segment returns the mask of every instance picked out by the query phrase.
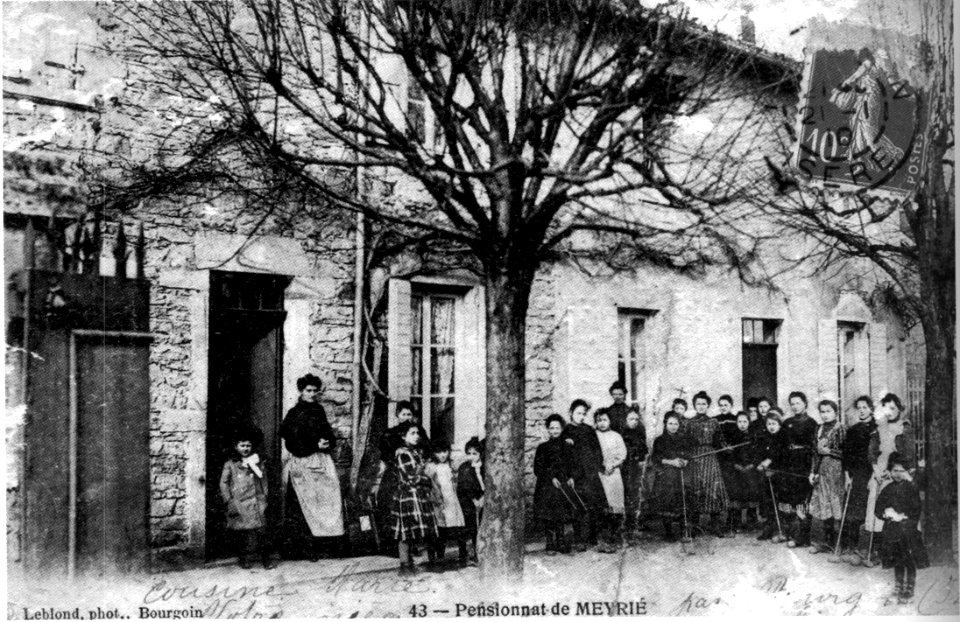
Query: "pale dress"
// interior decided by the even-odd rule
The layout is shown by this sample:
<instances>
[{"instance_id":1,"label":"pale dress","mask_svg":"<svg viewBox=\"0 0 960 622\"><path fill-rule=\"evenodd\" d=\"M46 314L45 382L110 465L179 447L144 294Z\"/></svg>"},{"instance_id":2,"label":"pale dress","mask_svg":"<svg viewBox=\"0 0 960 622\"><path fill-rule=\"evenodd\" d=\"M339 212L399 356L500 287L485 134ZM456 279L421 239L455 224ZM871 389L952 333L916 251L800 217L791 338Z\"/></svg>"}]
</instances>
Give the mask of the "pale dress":
<instances>
[{"instance_id":1,"label":"pale dress","mask_svg":"<svg viewBox=\"0 0 960 622\"><path fill-rule=\"evenodd\" d=\"M596 431L603 457L603 463L605 471L600 473L600 479L607 500L608 510L614 514L623 514L625 510L625 499L623 481L620 471L620 466L626 458L627 452L626 446L620 434L611 430L603 431ZM610 474L605 474L608 469L613 469Z\"/></svg>"}]
</instances>

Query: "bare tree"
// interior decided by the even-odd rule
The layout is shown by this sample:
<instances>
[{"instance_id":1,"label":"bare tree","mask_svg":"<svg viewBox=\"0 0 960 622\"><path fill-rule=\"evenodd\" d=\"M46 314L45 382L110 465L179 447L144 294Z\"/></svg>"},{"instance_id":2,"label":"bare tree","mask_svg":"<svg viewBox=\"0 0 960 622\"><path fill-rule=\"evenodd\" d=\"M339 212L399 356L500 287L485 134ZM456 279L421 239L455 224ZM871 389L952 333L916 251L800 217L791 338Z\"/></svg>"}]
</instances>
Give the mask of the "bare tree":
<instances>
[{"instance_id":1,"label":"bare tree","mask_svg":"<svg viewBox=\"0 0 960 622\"><path fill-rule=\"evenodd\" d=\"M908 322L918 322L923 332L925 352L924 443L926 449L925 498L925 536L939 561L951 561L953 549L952 526L955 522L956 460L954 447L955 393L956 284L955 280L954 75L952 3L944 0L926 0L922 3L923 29L920 45L924 81L918 122L927 151L926 165L914 196L903 199L880 197L867 191L843 197L806 187L802 175L768 161L778 195L762 204L762 211L789 232L799 233L813 242L803 262L815 270L844 268L861 275L861 286ZM790 141L783 141L784 153L791 148Z\"/></svg>"},{"instance_id":2,"label":"bare tree","mask_svg":"<svg viewBox=\"0 0 960 622\"><path fill-rule=\"evenodd\" d=\"M523 563L524 492L522 473L525 403L525 319L537 268L564 250L580 250L679 267L726 260L735 246L714 218L725 206L748 200L766 171L758 150L767 132L766 113L797 80L790 65L698 27L672 4L647 9L639 3L602 0L416 0L238 0L234 2L167 2L130 5L116 14L124 29L124 52L159 89L185 103L180 113L194 118L172 129L161 158L154 153L125 171L124 179L163 178L171 165L188 177L209 166L220 175L237 176L239 157L262 178L290 180L315 199L310 209L354 211L382 230L398 227L419 245L424 239L461 253L482 278L486 299L487 477L480 554L485 577L520 575ZM109 194L122 204L143 189L121 182ZM254 200L272 206L268 191ZM235 189L248 182L233 178Z\"/></svg>"}]
</instances>

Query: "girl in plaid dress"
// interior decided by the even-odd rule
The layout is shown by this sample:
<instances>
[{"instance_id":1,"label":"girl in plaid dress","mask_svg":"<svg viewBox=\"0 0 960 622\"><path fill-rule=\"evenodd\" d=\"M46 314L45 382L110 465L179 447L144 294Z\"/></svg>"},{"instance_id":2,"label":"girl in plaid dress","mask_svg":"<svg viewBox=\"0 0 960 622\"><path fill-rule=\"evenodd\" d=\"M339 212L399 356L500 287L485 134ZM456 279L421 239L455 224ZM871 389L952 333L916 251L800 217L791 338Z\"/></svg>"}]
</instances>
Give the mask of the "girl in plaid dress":
<instances>
[{"instance_id":1,"label":"girl in plaid dress","mask_svg":"<svg viewBox=\"0 0 960 622\"><path fill-rule=\"evenodd\" d=\"M439 535L432 500L432 482L425 472L424 460L417 446L420 440L417 425L411 421L397 427L404 444L395 452L398 480L398 484L393 498L391 514L391 529L393 537L397 540L401 575L415 574L416 570L410 552L410 544L425 544L428 552L429 568L436 570L434 544Z\"/></svg>"},{"instance_id":2,"label":"girl in plaid dress","mask_svg":"<svg viewBox=\"0 0 960 622\"><path fill-rule=\"evenodd\" d=\"M817 453L813 461L813 469L810 478L813 488L809 514L823 522L824 542L812 544L810 553L829 552L836 544L836 526L843 518L845 478L841 460L846 428L838 419L839 408L837 403L830 400L823 400L818 405L821 421L817 431Z\"/></svg>"}]
</instances>

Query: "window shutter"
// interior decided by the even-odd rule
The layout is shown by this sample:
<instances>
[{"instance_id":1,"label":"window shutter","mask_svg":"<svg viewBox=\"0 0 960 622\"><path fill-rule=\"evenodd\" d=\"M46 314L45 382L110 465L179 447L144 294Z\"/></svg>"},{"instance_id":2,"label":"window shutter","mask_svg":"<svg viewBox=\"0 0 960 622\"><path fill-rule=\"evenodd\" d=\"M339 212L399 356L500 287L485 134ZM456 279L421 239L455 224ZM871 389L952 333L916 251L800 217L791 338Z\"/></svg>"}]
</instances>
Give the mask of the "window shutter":
<instances>
[{"instance_id":1,"label":"window shutter","mask_svg":"<svg viewBox=\"0 0 960 622\"><path fill-rule=\"evenodd\" d=\"M887 372L887 343L886 326L881 323L870 323L869 328L869 368L870 372L869 385L870 395L875 396L877 392L889 388Z\"/></svg>"},{"instance_id":2,"label":"window shutter","mask_svg":"<svg viewBox=\"0 0 960 622\"><path fill-rule=\"evenodd\" d=\"M840 388L838 382L838 332L836 320L832 319L819 320L818 333L819 379L818 391L820 395L829 394L835 398L839 396Z\"/></svg>"},{"instance_id":3,"label":"window shutter","mask_svg":"<svg viewBox=\"0 0 960 622\"><path fill-rule=\"evenodd\" d=\"M388 347L388 391L390 399L395 401L409 399L411 383L411 303L411 285L409 281L398 279L390 279L388 287L387 343ZM395 423L394 408L390 408L390 425Z\"/></svg>"}]
</instances>

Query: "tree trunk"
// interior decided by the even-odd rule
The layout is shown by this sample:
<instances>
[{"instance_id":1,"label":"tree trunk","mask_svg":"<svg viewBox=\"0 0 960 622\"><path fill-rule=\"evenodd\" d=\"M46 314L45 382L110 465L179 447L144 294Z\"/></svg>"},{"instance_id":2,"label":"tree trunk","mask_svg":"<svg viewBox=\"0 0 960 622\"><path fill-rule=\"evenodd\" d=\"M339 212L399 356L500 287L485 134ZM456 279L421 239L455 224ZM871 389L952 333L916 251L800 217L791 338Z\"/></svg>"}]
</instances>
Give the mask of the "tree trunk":
<instances>
[{"instance_id":1,"label":"tree trunk","mask_svg":"<svg viewBox=\"0 0 960 622\"><path fill-rule=\"evenodd\" d=\"M924 430L918 431L924 435L926 452L924 526L925 538L934 563L953 564L955 560L952 533L957 511L956 500L957 464L952 449L955 437L953 422L956 416L955 403L955 358L951 347L955 333L955 319L952 293L955 283L939 283L936 292L926 287L922 324L925 342L926 361L924 408Z\"/></svg>"},{"instance_id":2,"label":"tree trunk","mask_svg":"<svg viewBox=\"0 0 960 622\"><path fill-rule=\"evenodd\" d=\"M486 581L518 579L522 574L524 546L524 504L526 493L524 482L525 410L525 323L534 273L530 269L497 271L488 269L486 280L486 366L487 388L485 499L478 548L481 577Z\"/></svg>"}]
</instances>

